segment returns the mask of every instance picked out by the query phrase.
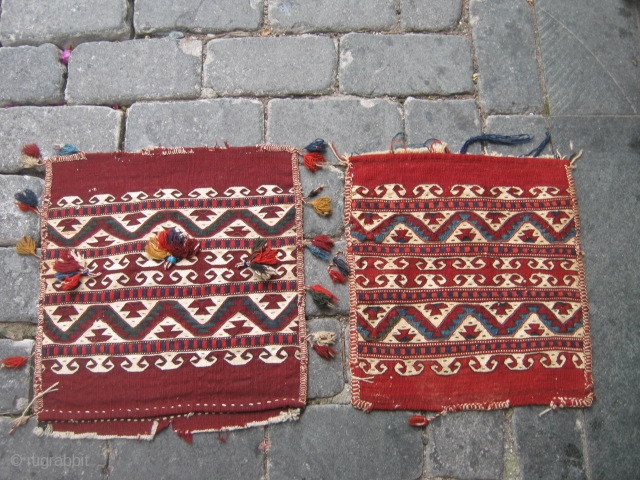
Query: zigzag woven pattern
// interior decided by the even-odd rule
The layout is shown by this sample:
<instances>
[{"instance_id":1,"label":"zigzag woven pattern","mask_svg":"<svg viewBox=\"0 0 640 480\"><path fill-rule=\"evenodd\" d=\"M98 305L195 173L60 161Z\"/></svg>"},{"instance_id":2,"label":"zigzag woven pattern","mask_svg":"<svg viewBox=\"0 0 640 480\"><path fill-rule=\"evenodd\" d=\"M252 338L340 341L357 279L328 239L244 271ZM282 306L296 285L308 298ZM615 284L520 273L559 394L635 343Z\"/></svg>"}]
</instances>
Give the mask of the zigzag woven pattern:
<instances>
[{"instance_id":1,"label":"zigzag woven pattern","mask_svg":"<svg viewBox=\"0 0 640 480\"><path fill-rule=\"evenodd\" d=\"M187 441L194 432L238 428L295 418L306 399L306 354L302 260L302 205L296 151L289 147L264 146L235 148L155 149L139 153L79 154L48 159L42 226L43 249L35 389L36 395L57 383L57 388L38 399L37 416L46 433L65 436L152 438L156 432L170 424ZM148 242L164 230L195 240L197 254L163 262L147 253ZM242 265L260 238L277 258L272 278L266 281ZM71 253L87 265L77 289L64 290L58 265Z\"/></svg>"},{"instance_id":2,"label":"zigzag woven pattern","mask_svg":"<svg viewBox=\"0 0 640 480\"><path fill-rule=\"evenodd\" d=\"M403 409L444 411L501 408L518 405L545 404L564 406L588 406L593 399L588 311L575 190L568 161L552 159L532 159L409 152L372 154L350 157L347 178L348 261L352 267L350 336L353 404L362 409Z\"/></svg>"}]
</instances>

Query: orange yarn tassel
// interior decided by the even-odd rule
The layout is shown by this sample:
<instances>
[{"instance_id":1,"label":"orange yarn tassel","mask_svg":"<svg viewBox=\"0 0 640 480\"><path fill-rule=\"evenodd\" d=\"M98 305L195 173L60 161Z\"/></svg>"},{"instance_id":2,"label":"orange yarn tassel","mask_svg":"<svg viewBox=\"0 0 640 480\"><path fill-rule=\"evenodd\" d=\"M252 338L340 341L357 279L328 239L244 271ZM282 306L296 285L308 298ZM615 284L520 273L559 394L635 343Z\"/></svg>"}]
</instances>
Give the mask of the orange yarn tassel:
<instances>
[{"instance_id":1,"label":"orange yarn tassel","mask_svg":"<svg viewBox=\"0 0 640 480\"><path fill-rule=\"evenodd\" d=\"M19 369L23 367L28 361L30 357L16 356L13 356L2 359L1 364L3 368L14 369Z\"/></svg>"},{"instance_id":2,"label":"orange yarn tassel","mask_svg":"<svg viewBox=\"0 0 640 480\"><path fill-rule=\"evenodd\" d=\"M311 171L315 172L321 169L326 163L326 161L322 153L318 152L307 152L303 157L303 161L306 168Z\"/></svg>"}]
</instances>

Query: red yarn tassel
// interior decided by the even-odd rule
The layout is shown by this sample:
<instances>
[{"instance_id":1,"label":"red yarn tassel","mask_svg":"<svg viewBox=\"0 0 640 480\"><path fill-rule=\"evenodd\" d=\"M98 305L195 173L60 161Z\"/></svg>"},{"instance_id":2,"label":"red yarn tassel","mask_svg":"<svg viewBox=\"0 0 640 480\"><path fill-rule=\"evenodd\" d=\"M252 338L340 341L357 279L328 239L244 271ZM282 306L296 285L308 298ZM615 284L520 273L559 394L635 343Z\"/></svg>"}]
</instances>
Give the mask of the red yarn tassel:
<instances>
[{"instance_id":1,"label":"red yarn tassel","mask_svg":"<svg viewBox=\"0 0 640 480\"><path fill-rule=\"evenodd\" d=\"M330 346L328 345L323 345L313 344L312 347L321 357L327 360L331 360L331 359L335 358L337 352Z\"/></svg>"},{"instance_id":2,"label":"red yarn tassel","mask_svg":"<svg viewBox=\"0 0 640 480\"><path fill-rule=\"evenodd\" d=\"M28 144L23 146L22 153L27 156L37 158L41 158L41 152L37 144Z\"/></svg>"},{"instance_id":3,"label":"red yarn tassel","mask_svg":"<svg viewBox=\"0 0 640 480\"><path fill-rule=\"evenodd\" d=\"M428 425L429 423L429 419L422 415L413 415L408 419L408 423L410 426L417 427L423 427Z\"/></svg>"},{"instance_id":4,"label":"red yarn tassel","mask_svg":"<svg viewBox=\"0 0 640 480\"><path fill-rule=\"evenodd\" d=\"M82 274L83 273L80 273L73 275L64 279L61 283L61 289L65 291L68 291L76 289L79 285L81 280Z\"/></svg>"},{"instance_id":5,"label":"red yarn tassel","mask_svg":"<svg viewBox=\"0 0 640 480\"><path fill-rule=\"evenodd\" d=\"M334 240L326 235L322 234L318 235L311 240L311 243L318 248L327 252L329 252L333 249L334 245Z\"/></svg>"},{"instance_id":6,"label":"red yarn tassel","mask_svg":"<svg viewBox=\"0 0 640 480\"><path fill-rule=\"evenodd\" d=\"M28 361L30 357L16 356L13 356L2 359L1 364L3 368L14 369L19 369L23 367Z\"/></svg>"},{"instance_id":7,"label":"red yarn tassel","mask_svg":"<svg viewBox=\"0 0 640 480\"><path fill-rule=\"evenodd\" d=\"M328 268L328 272L331 279L334 283L341 283L341 284L345 283L347 279L346 278L340 271L335 268L334 267L333 269L331 264Z\"/></svg>"},{"instance_id":8,"label":"red yarn tassel","mask_svg":"<svg viewBox=\"0 0 640 480\"><path fill-rule=\"evenodd\" d=\"M56 261L53 268L56 272L63 273L69 273L78 271L83 270L83 266L75 259L69 250L65 250L60 253L60 257Z\"/></svg>"},{"instance_id":9,"label":"red yarn tassel","mask_svg":"<svg viewBox=\"0 0 640 480\"><path fill-rule=\"evenodd\" d=\"M313 172L320 170L326 163L326 161L322 153L313 151L305 154L303 157L304 164L307 169Z\"/></svg>"}]
</instances>

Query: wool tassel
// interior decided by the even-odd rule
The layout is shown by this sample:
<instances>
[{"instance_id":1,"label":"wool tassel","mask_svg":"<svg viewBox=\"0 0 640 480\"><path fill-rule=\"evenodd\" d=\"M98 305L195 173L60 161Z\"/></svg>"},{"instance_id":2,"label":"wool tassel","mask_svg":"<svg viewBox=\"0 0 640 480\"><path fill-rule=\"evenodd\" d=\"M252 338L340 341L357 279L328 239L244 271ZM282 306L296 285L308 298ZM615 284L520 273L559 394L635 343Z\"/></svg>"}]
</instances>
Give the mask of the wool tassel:
<instances>
[{"instance_id":1,"label":"wool tassel","mask_svg":"<svg viewBox=\"0 0 640 480\"><path fill-rule=\"evenodd\" d=\"M331 198L327 196L322 196L312 201L307 201L306 204L312 206L317 214L321 216L330 216L333 210Z\"/></svg>"},{"instance_id":2,"label":"wool tassel","mask_svg":"<svg viewBox=\"0 0 640 480\"><path fill-rule=\"evenodd\" d=\"M60 288L64 291L68 291L76 289L80 285L82 276L94 277L99 276L99 273L95 273L87 267L85 259L75 251L63 250L53 266L56 273L55 275Z\"/></svg>"},{"instance_id":3,"label":"wool tassel","mask_svg":"<svg viewBox=\"0 0 640 480\"><path fill-rule=\"evenodd\" d=\"M37 195L30 189L26 189L20 192L19 192L14 195L16 205L18 206L21 211L31 211L37 214L39 214L38 204L39 202Z\"/></svg>"},{"instance_id":4,"label":"wool tassel","mask_svg":"<svg viewBox=\"0 0 640 480\"><path fill-rule=\"evenodd\" d=\"M199 253L202 244L197 240L183 233L174 227L170 228L166 228L156 236L152 236L148 241L145 247L145 252L150 259L157 260L164 260L164 269L168 270L182 259L187 259L191 258Z\"/></svg>"},{"instance_id":5,"label":"wool tassel","mask_svg":"<svg viewBox=\"0 0 640 480\"><path fill-rule=\"evenodd\" d=\"M311 191L307 197L305 197L305 200L310 198L314 198L316 197L324 190L325 186L326 185L319 185L321 186L316 187L312 190Z\"/></svg>"},{"instance_id":6,"label":"wool tassel","mask_svg":"<svg viewBox=\"0 0 640 480\"><path fill-rule=\"evenodd\" d=\"M328 261L329 259L329 252L326 251L312 244L308 243L307 242L306 246L313 255L323 261Z\"/></svg>"},{"instance_id":7,"label":"wool tassel","mask_svg":"<svg viewBox=\"0 0 640 480\"><path fill-rule=\"evenodd\" d=\"M337 341L337 335L333 332L325 331L321 331L310 334L308 337L312 347L318 355L327 360L333 359L338 354L331 346Z\"/></svg>"},{"instance_id":8,"label":"wool tassel","mask_svg":"<svg viewBox=\"0 0 640 480\"><path fill-rule=\"evenodd\" d=\"M27 363L31 357L16 356L13 356L2 359L0 364L2 368L13 369L19 369L23 367Z\"/></svg>"},{"instance_id":9,"label":"wool tassel","mask_svg":"<svg viewBox=\"0 0 640 480\"><path fill-rule=\"evenodd\" d=\"M236 268L249 268L259 280L264 281L270 280L275 275L279 272L273 267L278 264L277 255L277 251L272 250L265 239L260 238L256 240L253 246L249 257L236 265Z\"/></svg>"},{"instance_id":10,"label":"wool tassel","mask_svg":"<svg viewBox=\"0 0 640 480\"><path fill-rule=\"evenodd\" d=\"M324 251L328 253L332 250L335 244L333 239L326 235L320 234L311 239L311 244Z\"/></svg>"},{"instance_id":11,"label":"wool tassel","mask_svg":"<svg viewBox=\"0 0 640 480\"><path fill-rule=\"evenodd\" d=\"M339 271L336 266L332 264L328 266L328 273L331 279L334 283L338 283L345 284L347 279L348 278Z\"/></svg>"},{"instance_id":12,"label":"wool tassel","mask_svg":"<svg viewBox=\"0 0 640 480\"><path fill-rule=\"evenodd\" d=\"M67 143L66 143L62 145L56 145L55 148L56 151L59 156L65 156L72 155L78 153L79 153L79 149L75 146L71 144Z\"/></svg>"},{"instance_id":13,"label":"wool tassel","mask_svg":"<svg viewBox=\"0 0 640 480\"><path fill-rule=\"evenodd\" d=\"M331 292L320 285L316 284L317 285L307 286L306 288L311 295L312 299L317 306L321 308L326 308L328 307L333 308L338 301L337 297Z\"/></svg>"},{"instance_id":14,"label":"wool tassel","mask_svg":"<svg viewBox=\"0 0 640 480\"><path fill-rule=\"evenodd\" d=\"M303 156L304 166L312 172L316 172L326 165L326 161L324 154L327 148L327 145L323 139L318 138L305 147L308 153Z\"/></svg>"},{"instance_id":15,"label":"wool tassel","mask_svg":"<svg viewBox=\"0 0 640 480\"><path fill-rule=\"evenodd\" d=\"M34 144L29 144L23 146L22 150L21 161L25 168L31 168L43 165L42 160L42 156L38 145Z\"/></svg>"},{"instance_id":16,"label":"wool tassel","mask_svg":"<svg viewBox=\"0 0 640 480\"><path fill-rule=\"evenodd\" d=\"M34 239L28 235L24 235L16 244L16 253L23 255L32 255L37 258L41 258L36 254L36 243Z\"/></svg>"},{"instance_id":17,"label":"wool tassel","mask_svg":"<svg viewBox=\"0 0 640 480\"><path fill-rule=\"evenodd\" d=\"M339 254L340 255L344 256L344 252L338 251L335 255L332 260L332 265L336 267L344 276L348 276L350 272L349 266L345 259L340 258Z\"/></svg>"}]
</instances>

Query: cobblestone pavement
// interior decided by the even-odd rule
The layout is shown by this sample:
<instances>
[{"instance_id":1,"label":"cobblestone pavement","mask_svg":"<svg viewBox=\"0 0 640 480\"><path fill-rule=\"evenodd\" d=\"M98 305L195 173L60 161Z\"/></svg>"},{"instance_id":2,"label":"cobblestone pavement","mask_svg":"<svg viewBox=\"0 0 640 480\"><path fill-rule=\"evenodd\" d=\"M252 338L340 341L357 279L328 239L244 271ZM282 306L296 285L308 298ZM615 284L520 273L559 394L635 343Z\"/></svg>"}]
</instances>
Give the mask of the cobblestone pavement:
<instances>
[{"instance_id":1,"label":"cobblestone pavement","mask_svg":"<svg viewBox=\"0 0 640 480\"><path fill-rule=\"evenodd\" d=\"M553 151L585 150L576 173L591 311L596 402L587 410L569 409L538 416L543 407L448 414L421 430L407 426L408 412L362 412L350 407L344 343L340 351L343 362L310 359L309 404L298 422L234 432L222 443L215 434L198 434L190 446L167 430L151 442L49 439L32 436L33 421L8 437L10 418L18 414L30 399L31 371L0 371L0 478L119 478L364 479L637 479L640 461L635 448L640 440L638 358L640 265L637 244L640 233L640 66L638 1L631 0L2 0L0 23L0 149L0 337L0 358L32 351L36 320L37 262L16 256L11 246L25 233L38 237L37 221L13 208L13 193L27 186L41 193L43 177L22 170L18 155L24 143L38 143L46 157L52 154L54 144L69 142L86 151L137 150L151 146L247 145L265 142L303 146L318 136L335 142L342 152L384 150L395 133L403 130L412 144L437 136L457 150L466 138L481 133L531 133L539 139L550 130ZM347 294L344 289L336 315L328 317L309 306L309 329L333 329L346 338ZM332 197L341 198L344 171L336 166L302 176L305 191L323 182ZM344 229L340 208L330 220L307 214L304 224L308 236L323 232L341 238ZM308 282L328 283L326 270L307 257ZM67 67L58 60L60 50L74 47ZM272 447L265 453L257 448L266 438ZM505 153L503 148L486 147L488 152ZM530 149L515 147L510 153L521 154Z\"/></svg>"}]
</instances>

